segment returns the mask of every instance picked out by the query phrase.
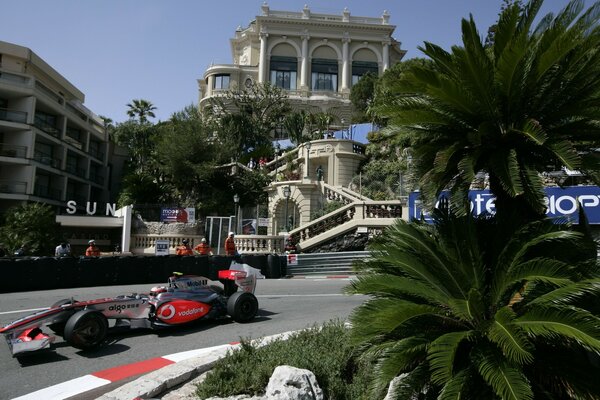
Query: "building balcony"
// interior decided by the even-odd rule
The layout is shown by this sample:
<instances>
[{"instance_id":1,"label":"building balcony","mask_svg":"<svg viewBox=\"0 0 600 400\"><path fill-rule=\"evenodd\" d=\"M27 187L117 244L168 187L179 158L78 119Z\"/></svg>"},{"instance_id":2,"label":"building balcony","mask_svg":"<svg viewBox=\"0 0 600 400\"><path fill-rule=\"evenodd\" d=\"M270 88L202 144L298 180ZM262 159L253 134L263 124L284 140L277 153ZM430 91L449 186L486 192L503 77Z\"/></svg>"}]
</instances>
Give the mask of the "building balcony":
<instances>
[{"instance_id":1,"label":"building balcony","mask_svg":"<svg viewBox=\"0 0 600 400\"><path fill-rule=\"evenodd\" d=\"M7 194L26 194L27 187L27 183L23 182L8 180L0 180L0 193Z\"/></svg>"},{"instance_id":2,"label":"building balcony","mask_svg":"<svg viewBox=\"0 0 600 400\"><path fill-rule=\"evenodd\" d=\"M34 195L41 197L50 199L55 200L61 200L61 191L62 190L51 187L43 185L37 184L34 187Z\"/></svg>"},{"instance_id":3,"label":"building balcony","mask_svg":"<svg viewBox=\"0 0 600 400\"><path fill-rule=\"evenodd\" d=\"M65 167L66 172L68 172L82 178L85 178L86 174L86 170L83 168L75 167L77 166L67 164L66 169Z\"/></svg>"},{"instance_id":4,"label":"building balcony","mask_svg":"<svg viewBox=\"0 0 600 400\"><path fill-rule=\"evenodd\" d=\"M90 180L95 183L101 185L105 184L104 183L104 176L94 173L90 173Z\"/></svg>"},{"instance_id":5,"label":"building balcony","mask_svg":"<svg viewBox=\"0 0 600 400\"><path fill-rule=\"evenodd\" d=\"M37 119L36 119L34 123L34 126L44 132L53 136L57 138L60 136L60 130L54 126L51 125L41 120Z\"/></svg>"},{"instance_id":6,"label":"building balcony","mask_svg":"<svg viewBox=\"0 0 600 400\"><path fill-rule=\"evenodd\" d=\"M42 163L42 164L50 166L57 169L60 169L62 164L62 159L43 153L36 152L34 155L33 159L38 162Z\"/></svg>"},{"instance_id":7,"label":"building balcony","mask_svg":"<svg viewBox=\"0 0 600 400\"><path fill-rule=\"evenodd\" d=\"M2 157L25 158L27 154L27 146L22 146L3 143L0 143L0 156Z\"/></svg>"},{"instance_id":8,"label":"building balcony","mask_svg":"<svg viewBox=\"0 0 600 400\"><path fill-rule=\"evenodd\" d=\"M89 153L89 155L99 160L103 161L105 156L105 153L99 150L90 148Z\"/></svg>"},{"instance_id":9,"label":"building balcony","mask_svg":"<svg viewBox=\"0 0 600 400\"><path fill-rule=\"evenodd\" d=\"M5 83L12 84L20 86L24 86L30 88L33 86L30 78L26 76L19 75L2 71L0 74L0 83Z\"/></svg>"},{"instance_id":10,"label":"building balcony","mask_svg":"<svg viewBox=\"0 0 600 400\"><path fill-rule=\"evenodd\" d=\"M81 150L83 149L83 143L82 143L76 139L70 136L69 135L67 131L67 136L65 136L64 141L65 142L78 149Z\"/></svg>"},{"instance_id":11,"label":"building balcony","mask_svg":"<svg viewBox=\"0 0 600 400\"><path fill-rule=\"evenodd\" d=\"M26 124L28 115L27 112L8 109L4 108L0 108L0 120L8 121L10 122L21 123Z\"/></svg>"}]
</instances>

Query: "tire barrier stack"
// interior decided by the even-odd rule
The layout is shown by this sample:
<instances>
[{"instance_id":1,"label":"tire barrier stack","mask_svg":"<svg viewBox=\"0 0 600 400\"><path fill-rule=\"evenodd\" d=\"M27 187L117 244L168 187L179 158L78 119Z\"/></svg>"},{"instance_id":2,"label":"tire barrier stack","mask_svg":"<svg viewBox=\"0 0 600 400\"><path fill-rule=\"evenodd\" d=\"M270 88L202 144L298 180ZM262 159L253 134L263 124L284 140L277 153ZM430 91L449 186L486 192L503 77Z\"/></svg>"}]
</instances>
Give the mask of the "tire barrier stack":
<instances>
[{"instance_id":1,"label":"tire barrier stack","mask_svg":"<svg viewBox=\"0 0 600 400\"><path fill-rule=\"evenodd\" d=\"M0 282L0 293L31 291L81 287L155 283L164 283L173 272L205 276L211 280L218 280L218 271L228 269L232 261L249 265L260 270L267 279L277 279L286 276L286 255L269 254L245 255L238 256L178 256L174 255L162 256L114 256L92 257L0 257L0 269L5 277Z\"/></svg>"}]
</instances>

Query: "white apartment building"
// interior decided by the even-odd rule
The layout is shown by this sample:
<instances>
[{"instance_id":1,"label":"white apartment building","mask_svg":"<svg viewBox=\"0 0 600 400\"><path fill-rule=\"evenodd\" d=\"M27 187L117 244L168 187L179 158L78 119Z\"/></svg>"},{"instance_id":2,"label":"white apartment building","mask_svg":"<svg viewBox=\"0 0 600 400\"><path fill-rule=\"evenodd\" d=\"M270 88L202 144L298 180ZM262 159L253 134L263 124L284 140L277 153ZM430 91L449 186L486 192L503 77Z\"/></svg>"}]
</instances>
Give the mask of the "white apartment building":
<instances>
[{"instance_id":1,"label":"white apartment building","mask_svg":"<svg viewBox=\"0 0 600 400\"><path fill-rule=\"evenodd\" d=\"M349 97L351 88L367 71L380 75L393 64L401 60L406 52L400 48L400 43L392 37L395 27L389 23L390 16L385 10L380 18L352 16L347 7L339 15L313 13L307 5L301 12L271 10L265 2L259 15L245 28L238 27L230 43L234 64L210 65L199 82L199 103L201 108L207 104L209 99L230 90L242 89L254 82L268 82L287 91L292 106L297 110L303 109L311 113L327 112L335 116L340 127L348 126L351 122L352 106Z\"/></svg>"},{"instance_id":2,"label":"white apartment building","mask_svg":"<svg viewBox=\"0 0 600 400\"><path fill-rule=\"evenodd\" d=\"M75 200L81 208L89 201L103 204L109 200L111 168L109 139L101 119L84 106L84 94L31 50L22 46L0 41L0 212L4 212L7 208L25 201L35 201L63 207L68 200Z\"/></svg>"}]
</instances>

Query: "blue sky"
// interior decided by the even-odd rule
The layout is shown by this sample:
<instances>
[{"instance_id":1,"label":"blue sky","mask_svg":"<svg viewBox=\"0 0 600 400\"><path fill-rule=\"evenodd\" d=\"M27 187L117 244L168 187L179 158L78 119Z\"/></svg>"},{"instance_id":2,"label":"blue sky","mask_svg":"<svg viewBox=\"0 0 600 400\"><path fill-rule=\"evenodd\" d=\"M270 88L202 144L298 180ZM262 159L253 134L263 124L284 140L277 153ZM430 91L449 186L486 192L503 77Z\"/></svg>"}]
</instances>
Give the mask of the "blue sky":
<instances>
[{"instance_id":1,"label":"blue sky","mask_svg":"<svg viewBox=\"0 0 600 400\"><path fill-rule=\"evenodd\" d=\"M245 27L260 11L263 0L32 0L4 0L1 7L0 40L28 47L40 56L86 95L85 105L97 114L107 116L118 122L126 120L126 104L133 99L141 98L149 100L158 108L156 112L157 120L167 120L172 113L198 101L197 81L211 63L232 63L229 41L238 25ZM385 9L391 14L390 23L396 26L394 36L408 52L405 59L420 56L417 47L427 40L448 49L454 44L460 43L460 20L473 14L481 36L485 36L488 27L496 21L502 0L326 0L314 1L302 0L270 0L266 2L272 10L300 11L306 3L314 13L340 14L346 6L354 16L380 17ZM541 14L558 11L567 4L567 0L546 0Z\"/></svg>"}]
</instances>

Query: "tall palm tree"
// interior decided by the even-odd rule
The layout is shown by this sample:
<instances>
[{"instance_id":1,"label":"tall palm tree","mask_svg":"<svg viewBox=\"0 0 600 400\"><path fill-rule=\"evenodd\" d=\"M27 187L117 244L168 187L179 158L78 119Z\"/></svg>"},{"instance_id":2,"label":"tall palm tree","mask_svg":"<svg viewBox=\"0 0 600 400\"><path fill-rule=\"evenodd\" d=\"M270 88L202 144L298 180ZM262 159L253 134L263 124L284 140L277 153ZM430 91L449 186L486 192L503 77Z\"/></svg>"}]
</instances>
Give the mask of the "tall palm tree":
<instances>
[{"instance_id":1,"label":"tall palm tree","mask_svg":"<svg viewBox=\"0 0 600 400\"><path fill-rule=\"evenodd\" d=\"M517 4L507 7L500 15L490 47L486 47L472 17L462 21L462 46L454 46L449 52L436 45L426 42L422 50L433 62L412 67L386 92L395 94L393 101L378 109L378 113L387 118L394 133L408 140L412 149L423 196L431 203L443 189L450 187L455 211L468 209L467 193L475 175L481 171L489 173L490 189L496 196L497 212L518 206L530 220L544 215L543 182L539 174L550 165L583 171L598 181L598 161L589 150L600 147L600 29L597 24L600 17L600 4L596 3L584 12L584 1L572 0L556 16L549 14L542 18L536 28L532 28L543 0L531 0L522 8Z\"/></svg>"},{"instance_id":2,"label":"tall palm tree","mask_svg":"<svg viewBox=\"0 0 600 400\"><path fill-rule=\"evenodd\" d=\"M142 99L135 99L131 101L133 102L127 104L128 109L127 111L127 115L132 118L137 117L140 124L148 123L148 118L155 118L155 115L153 111L157 109L150 101Z\"/></svg>"},{"instance_id":3,"label":"tall palm tree","mask_svg":"<svg viewBox=\"0 0 600 400\"><path fill-rule=\"evenodd\" d=\"M361 354L375 364L371 398L384 398L386 387L392 378L399 376L394 399L596 399L600 391L600 320L597 316L600 297L600 273L596 265L595 246L580 233L567 230L547 220L533 222L516 231L496 218L453 217L438 212L436 225L399 222L377 239L372 246L372 259L357 265L358 278L347 289L348 293L369 295L370 299L351 314L352 335Z\"/></svg>"}]
</instances>

